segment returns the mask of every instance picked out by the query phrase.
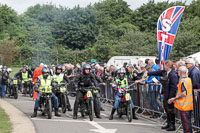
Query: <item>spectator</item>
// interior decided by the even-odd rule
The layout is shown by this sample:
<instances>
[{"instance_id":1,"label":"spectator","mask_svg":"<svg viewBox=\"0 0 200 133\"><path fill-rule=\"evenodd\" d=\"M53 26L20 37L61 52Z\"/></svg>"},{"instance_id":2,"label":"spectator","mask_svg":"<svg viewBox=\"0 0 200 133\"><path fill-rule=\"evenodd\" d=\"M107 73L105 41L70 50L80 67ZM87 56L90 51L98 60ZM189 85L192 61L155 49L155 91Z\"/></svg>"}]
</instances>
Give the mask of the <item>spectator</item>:
<instances>
[{"instance_id":1,"label":"spectator","mask_svg":"<svg viewBox=\"0 0 200 133\"><path fill-rule=\"evenodd\" d=\"M165 77L165 73L167 77L167 80L163 80L166 81L162 83L165 83L161 85L163 85L164 93L164 98L163 102L164 108L166 112L167 116L167 125L162 127L162 129L166 129L168 131L175 131L175 120L174 105L173 103L169 104L168 103L168 99L175 97L177 89L178 79L176 72L172 70L173 66L173 62L172 62L168 60L164 62L164 66L165 70L161 70L152 72L148 72L148 76L154 75L155 76L160 76Z\"/></svg>"},{"instance_id":2,"label":"spectator","mask_svg":"<svg viewBox=\"0 0 200 133\"><path fill-rule=\"evenodd\" d=\"M149 85L148 91L150 95L150 106L151 110L157 111L159 110L158 107L157 99L158 95L156 93L156 86L154 85ZM150 76L149 75L148 80L144 80L141 82L139 83L142 84L149 84L154 83L153 78L157 78L155 79L159 80L159 77L157 76ZM146 67L146 70L149 72L155 71L149 63ZM156 115L152 115L151 118L154 118L155 116Z\"/></svg>"},{"instance_id":3,"label":"spectator","mask_svg":"<svg viewBox=\"0 0 200 133\"><path fill-rule=\"evenodd\" d=\"M149 60L150 59L145 59L145 64L147 65Z\"/></svg>"},{"instance_id":4,"label":"spectator","mask_svg":"<svg viewBox=\"0 0 200 133\"><path fill-rule=\"evenodd\" d=\"M148 62L149 65L151 65L152 69L156 71L160 69L159 68L154 62L153 59L149 59Z\"/></svg>"},{"instance_id":5,"label":"spectator","mask_svg":"<svg viewBox=\"0 0 200 133\"><path fill-rule=\"evenodd\" d=\"M178 86L178 91L176 97L169 99L168 102L170 105L173 101L175 103L174 106L179 110L181 117L181 122L183 127L184 133L192 133L191 116L191 115L193 108L193 104L192 87L192 83L190 78L188 78L187 72L188 72L187 68L185 66L181 66L178 71L180 78Z\"/></svg>"},{"instance_id":6,"label":"spectator","mask_svg":"<svg viewBox=\"0 0 200 133\"><path fill-rule=\"evenodd\" d=\"M132 64L129 64L127 70L128 70L127 73L128 80L129 84L132 84L136 79L138 73L137 70L135 70Z\"/></svg>"},{"instance_id":7,"label":"spectator","mask_svg":"<svg viewBox=\"0 0 200 133\"><path fill-rule=\"evenodd\" d=\"M188 75L191 79L192 81L193 89L200 89L199 87L200 83L200 71L195 67L195 63L193 59L192 58L188 58L185 63L188 70Z\"/></svg>"},{"instance_id":8,"label":"spectator","mask_svg":"<svg viewBox=\"0 0 200 133\"><path fill-rule=\"evenodd\" d=\"M176 62L176 66L177 72L178 70L181 66L185 66L185 62L183 61L178 61Z\"/></svg>"},{"instance_id":9,"label":"spectator","mask_svg":"<svg viewBox=\"0 0 200 133\"><path fill-rule=\"evenodd\" d=\"M198 88L199 90L200 88L200 72L195 66L195 62L192 58L188 58L185 62L186 66L188 70L188 77L191 78L192 84L193 93L193 97L199 96ZM193 102L194 104L193 111L194 109L194 125L200 127L199 113L200 113L198 110L199 110L199 102L194 98Z\"/></svg>"},{"instance_id":10,"label":"spectator","mask_svg":"<svg viewBox=\"0 0 200 133\"><path fill-rule=\"evenodd\" d=\"M196 68L199 70L200 70L199 65L200 65L198 61L196 59L195 64Z\"/></svg>"}]
</instances>

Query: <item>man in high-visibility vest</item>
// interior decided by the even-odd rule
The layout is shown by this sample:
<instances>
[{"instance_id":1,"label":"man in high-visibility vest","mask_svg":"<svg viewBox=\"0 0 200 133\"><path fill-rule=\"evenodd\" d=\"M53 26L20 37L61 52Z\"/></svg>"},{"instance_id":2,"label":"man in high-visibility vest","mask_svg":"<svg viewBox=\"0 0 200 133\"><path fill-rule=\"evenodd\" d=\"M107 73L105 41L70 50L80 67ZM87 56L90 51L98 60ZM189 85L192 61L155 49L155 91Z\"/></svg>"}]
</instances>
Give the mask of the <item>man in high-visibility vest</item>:
<instances>
[{"instance_id":1,"label":"man in high-visibility vest","mask_svg":"<svg viewBox=\"0 0 200 133\"><path fill-rule=\"evenodd\" d=\"M21 80L21 90L23 94L25 89L24 90L25 85L24 87L25 82L27 82L31 77L32 79L32 74L29 70L28 72L27 68L25 64L22 69L14 75L14 77Z\"/></svg>"},{"instance_id":2,"label":"man in high-visibility vest","mask_svg":"<svg viewBox=\"0 0 200 133\"><path fill-rule=\"evenodd\" d=\"M122 92L123 94L122 89L124 92L126 88L127 90L128 86L128 80L125 75L126 71L125 72L125 68L120 68L118 71L119 76L116 80L115 82L116 82L117 87L115 87L116 92L115 96L115 100L114 105L111 112L109 119L109 120L113 120L113 116L115 112L119 105L120 101L122 101ZM134 105L132 100L131 99L131 104L133 116L133 119L138 120L138 119L135 114L135 110Z\"/></svg>"},{"instance_id":3,"label":"man in high-visibility vest","mask_svg":"<svg viewBox=\"0 0 200 133\"><path fill-rule=\"evenodd\" d=\"M42 75L38 77L36 82L35 85L35 91L38 92L36 102L35 100L34 112L32 116L30 117L36 117L37 115L37 111L39 107L40 104L41 92L43 92L43 89L50 88L48 87L52 88L53 84L53 82L54 82L52 78L49 74L50 72L49 68L45 67L43 67L42 70ZM60 116L58 117L62 116L58 113L58 105L59 107L58 99L52 91L51 89L51 95L52 98L55 111L55 116Z\"/></svg>"},{"instance_id":4,"label":"man in high-visibility vest","mask_svg":"<svg viewBox=\"0 0 200 133\"><path fill-rule=\"evenodd\" d=\"M67 78L68 77L64 75L66 74L62 72L62 65L57 65L55 69L55 75L54 73L53 78L57 85L58 84L59 85L61 83L68 83L71 81ZM68 100L67 107L68 111L72 111L71 106L67 95L66 93L67 102ZM55 95L59 98L60 93L56 91L55 90Z\"/></svg>"},{"instance_id":5,"label":"man in high-visibility vest","mask_svg":"<svg viewBox=\"0 0 200 133\"><path fill-rule=\"evenodd\" d=\"M168 102L170 105L173 101L174 102L174 106L180 111L181 119L181 120L183 127L184 133L192 133L191 119L191 115L193 108L193 102L192 87L192 83L190 78L188 78L187 72L188 72L187 68L185 66L181 66L178 71L180 78L178 86L178 91L176 97L169 99Z\"/></svg>"}]
</instances>

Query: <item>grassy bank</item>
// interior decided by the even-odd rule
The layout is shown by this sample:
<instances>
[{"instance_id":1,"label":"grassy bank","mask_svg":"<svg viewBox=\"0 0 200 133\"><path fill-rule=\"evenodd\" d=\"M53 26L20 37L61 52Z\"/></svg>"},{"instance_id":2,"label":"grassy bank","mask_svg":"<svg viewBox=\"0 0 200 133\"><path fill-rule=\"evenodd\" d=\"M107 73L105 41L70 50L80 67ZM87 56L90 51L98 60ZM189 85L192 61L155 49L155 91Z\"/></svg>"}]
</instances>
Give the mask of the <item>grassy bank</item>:
<instances>
[{"instance_id":1,"label":"grassy bank","mask_svg":"<svg viewBox=\"0 0 200 133\"><path fill-rule=\"evenodd\" d=\"M11 133L12 127L12 125L10 121L9 117L1 107L0 108L0 133Z\"/></svg>"}]
</instances>

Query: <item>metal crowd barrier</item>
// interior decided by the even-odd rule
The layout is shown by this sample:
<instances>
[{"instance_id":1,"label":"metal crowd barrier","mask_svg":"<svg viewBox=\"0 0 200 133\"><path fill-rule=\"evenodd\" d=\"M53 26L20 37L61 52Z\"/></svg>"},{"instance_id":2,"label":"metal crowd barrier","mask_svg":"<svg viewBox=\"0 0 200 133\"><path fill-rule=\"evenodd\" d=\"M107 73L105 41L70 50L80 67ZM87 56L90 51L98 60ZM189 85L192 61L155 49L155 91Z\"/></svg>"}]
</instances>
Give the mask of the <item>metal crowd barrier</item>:
<instances>
[{"instance_id":1,"label":"metal crowd barrier","mask_svg":"<svg viewBox=\"0 0 200 133\"><path fill-rule=\"evenodd\" d=\"M165 118L166 114L163 107L163 97L160 92L161 85L157 84L148 84L144 85L136 84L131 87L133 90L131 94L132 99L135 106L137 108L136 113L141 116L146 112L155 115L157 115L157 120L159 120L163 119L165 125L166 120ZM192 118L193 128L196 131L200 131L200 93L196 91L194 91L194 106ZM102 98L101 98L104 103L107 103L114 102L114 93L112 88L111 81L107 80L105 86L101 86L102 94L101 93ZM180 118L180 114L178 110L176 109L175 108L176 119L178 126L176 127L178 127L176 131L177 133L181 128L182 126ZM155 90L153 91L149 91L149 87L151 87Z\"/></svg>"}]
</instances>

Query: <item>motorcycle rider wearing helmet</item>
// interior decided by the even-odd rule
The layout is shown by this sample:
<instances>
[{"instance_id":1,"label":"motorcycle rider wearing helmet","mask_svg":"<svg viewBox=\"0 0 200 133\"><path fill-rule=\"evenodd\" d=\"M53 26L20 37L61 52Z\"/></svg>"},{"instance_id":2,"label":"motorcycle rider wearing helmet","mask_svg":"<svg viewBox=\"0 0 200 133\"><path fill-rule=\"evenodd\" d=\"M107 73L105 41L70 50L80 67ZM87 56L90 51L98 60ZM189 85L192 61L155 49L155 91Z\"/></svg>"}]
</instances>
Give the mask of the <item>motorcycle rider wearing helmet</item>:
<instances>
[{"instance_id":1,"label":"motorcycle rider wearing helmet","mask_svg":"<svg viewBox=\"0 0 200 133\"><path fill-rule=\"evenodd\" d=\"M62 66L63 65L57 65L55 69L55 74L53 76L54 82L56 82L56 84L59 84L63 82L64 83L69 83L70 82L68 78L66 78L68 77L64 75L66 74L61 71L63 71ZM70 103L68 103L67 107L68 111L72 111ZM68 101L69 101L68 96L66 96L67 100ZM57 97L57 93L55 93L56 95Z\"/></svg>"},{"instance_id":2,"label":"motorcycle rider wearing helmet","mask_svg":"<svg viewBox=\"0 0 200 133\"><path fill-rule=\"evenodd\" d=\"M73 119L77 119L78 108L80 103L83 99L86 92L81 88L93 86L97 87L97 83L95 77L91 72L90 74L91 66L88 64L84 64L83 66L83 70L82 74L78 75L75 80L75 84L76 88L78 88L76 97L74 105ZM101 118L100 113L100 107L97 107L96 101L94 98L94 108L95 114L97 118Z\"/></svg>"},{"instance_id":3,"label":"motorcycle rider wearing helmet","mask_svg":"<svg viewBox=\"0 0 200 133\"><path fill-rule=\"evenodd\" d=\"M24 80L29 80L27 79L32 78L32 72L28 70L27 69L27 65L24 65L22 69L14 75L14 78L19 79L22 81L21 86L21 90L23 94L24 92Z\"/></svg>"},{"instance_id":4,"label":"motorcycle rider wearing helmet","mask_svg":"<svg viewBox=\"0 0 200 133\"><path fill-rule=\"evenodd\" d=\"M118 71L118 75L119 73L118 77L115 82L118 87L119 85L119 87L127 89L128 85L128 80L125 76L126 71L125 68L121 67L123 68L120 68ZM115 100L114 105L112 109L111 114L109 118L109 120L113 120L113 116L115 112L119 105L120 101L122 101L122 97L120 96L123 95L119 92L118 91L115 95ZM133 119L137 119L136 120L138 119L135 114L134 104L133 103L131 99L132 112L133 114Z\"/></svg>"},{"instance_id":5,"label":"motorcycle rider wearing helmet","mask_svg":"<svg viewBox=\"0 0 200 133\"><path fill-rule=\"evenodd\" d=\"M43 67L42 70L42 75L38 77L36 82L35 85L35 91L38 92L37 98L35 102L34 111L33 115L30 117L35 117L37 116L37 112L40 102L40 98L41 92L40 94L41 89L42 89L47 86L54 86L54 81L50 75L48 74L50 73L49 68L45 67ZM52 98L55 111L55 116L61 117L59 116L61 116L58 112L58 99L52 91Z\"/></svg>"}]
</instances>

